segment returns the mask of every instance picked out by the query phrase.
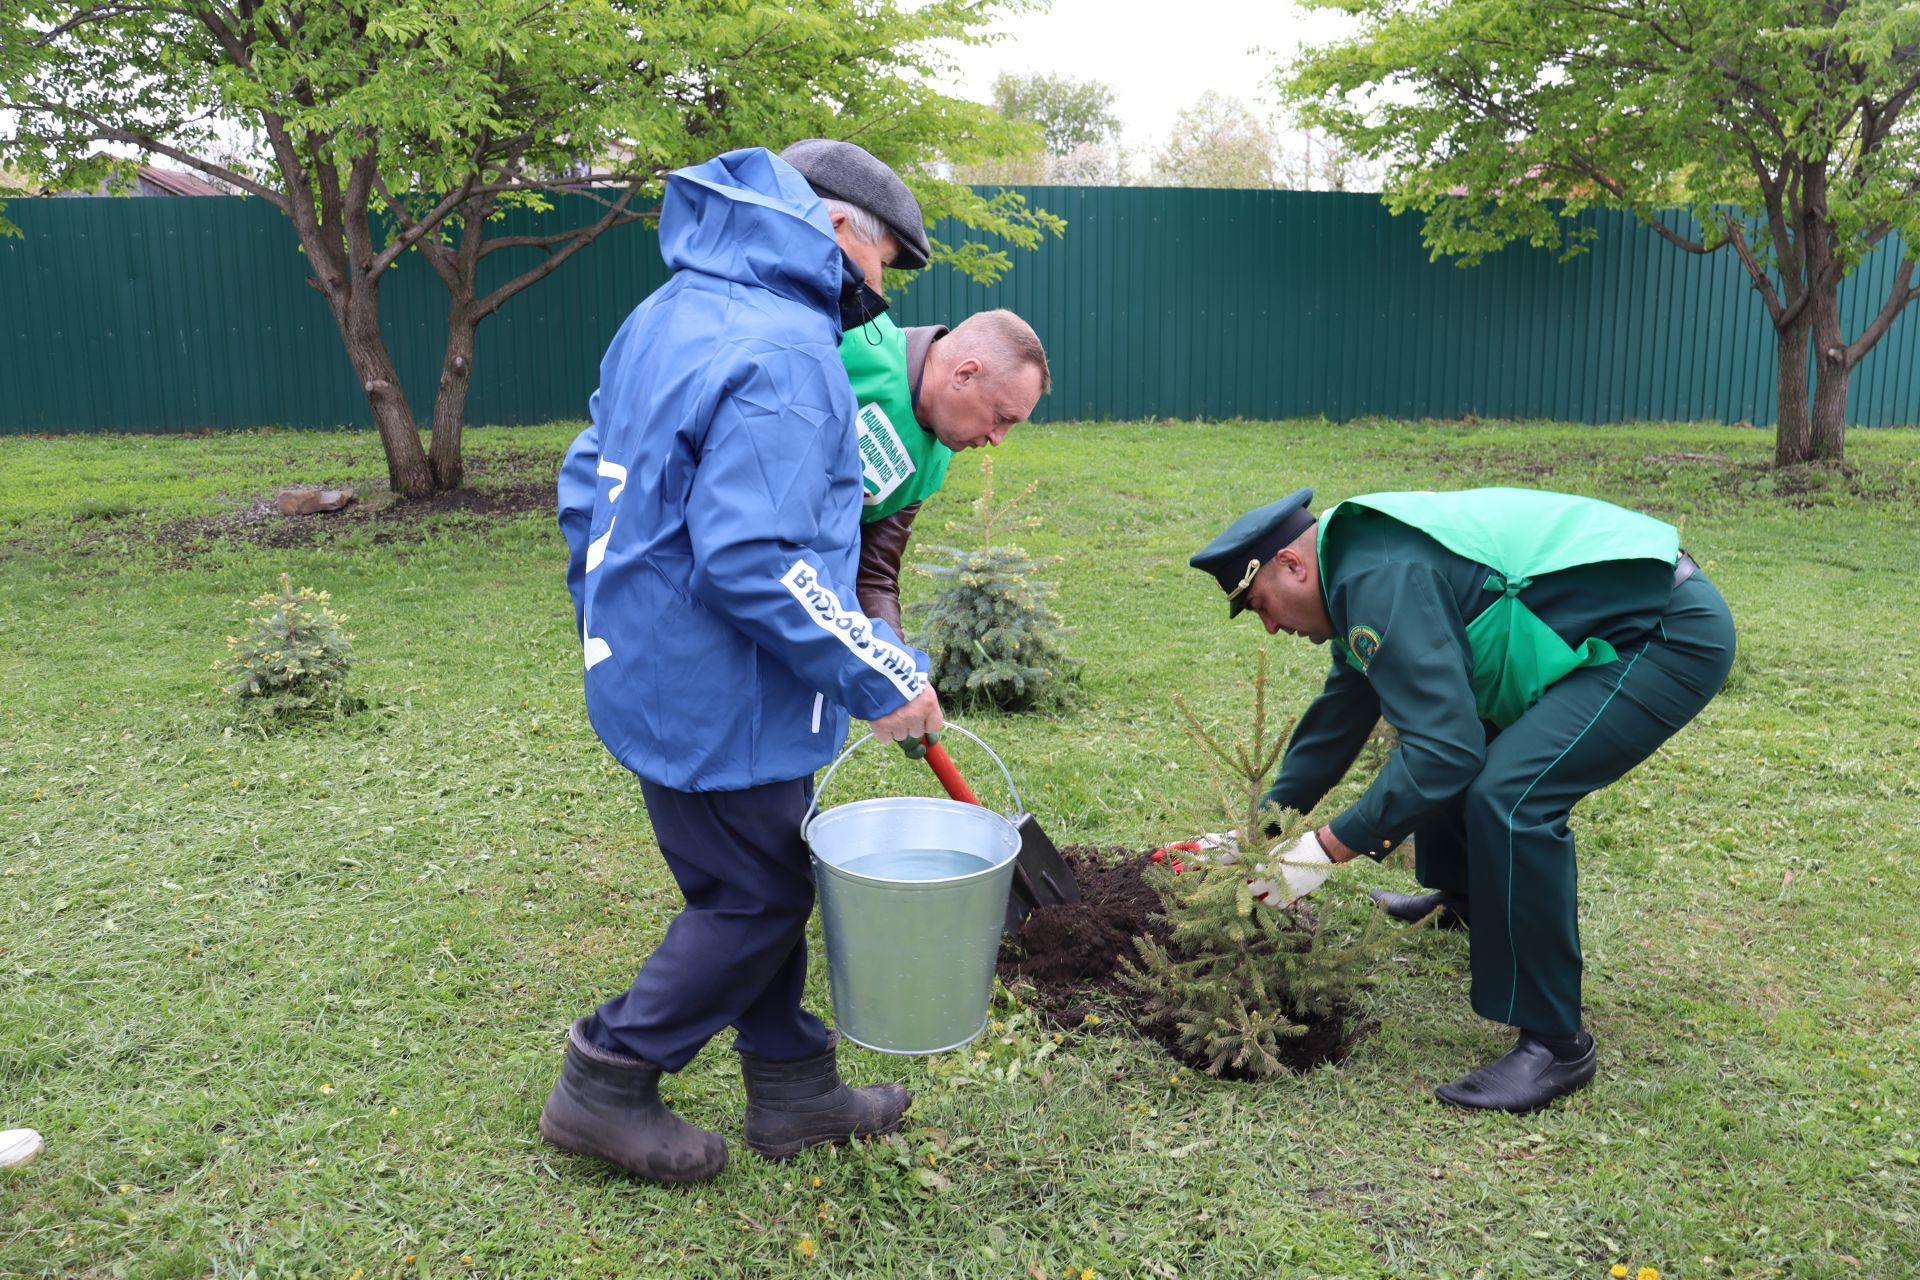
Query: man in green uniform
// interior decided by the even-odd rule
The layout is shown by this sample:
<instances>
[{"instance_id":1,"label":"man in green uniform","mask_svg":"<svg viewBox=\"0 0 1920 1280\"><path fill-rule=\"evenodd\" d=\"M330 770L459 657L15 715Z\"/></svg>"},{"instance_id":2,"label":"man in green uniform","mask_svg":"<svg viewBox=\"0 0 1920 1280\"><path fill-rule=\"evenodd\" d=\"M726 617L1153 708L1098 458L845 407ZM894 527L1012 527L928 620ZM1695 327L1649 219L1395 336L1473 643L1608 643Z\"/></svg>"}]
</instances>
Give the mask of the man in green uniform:
<instances>
[{"instance_id":1,"label":"man in green uniform","mask_svg":"<svg viewBox=\"0 0 1920 1280\"><path fill-rule=\"evenodd\" d=\"M840 352L858 403L856 422L865 493L856 591L863 613L884 619L902 636L898 575L912 523L924 499L942 487L953 452L981 446L997 446L1012 426L1028 419L1039 397L1051 388L1044 346L1027 322L1009 310L977 313L949 331L944 325L901 329L885 311L883 268L918 269L928 265L930 251L918 204L893 173L854 143L812 138L793 144L781 153L809 182L828 210L837 241L865 277L864 315L848 318Z\"/></svg>"},{"instance_id":2,"label":"man in green uniform","mask_svg":"<svg viewBox=\"0 0 1920 1280\"><path fill-rule=\"evenodd\" d=\"M1624 775L1701 711L1724 683L1734 655L1734 628L1726 604L1662 522L1593 499L1518 489L1372 494L1338 503L1315 519L1306 488L1241 517L1190 562L1216 579L1230 599L1230 617L1251 608L1268 628L1334 647L1326 688L1301 717L1267 798L1280 807L1309 812L1345 773L1380 717L1398 730L1400 744L1359 801L1286 853L1277 869L1287 888L1273 897L1295 900L1360 852L1379 859L1410 834L1415 836L1416 875L1428 895L1374 895L1391 914L1412 920L1439 909L1470 929L1472 1006L1483 1017L1519 1028L1517 1046L1505 1056L1435 1091L1442 1100L1461 1107L1527 1112L1587 1084L1595 1070L1594 1038L1582 1027L1574 845L1567 818L1578 800Z\"/></svg>"}]
</instances>

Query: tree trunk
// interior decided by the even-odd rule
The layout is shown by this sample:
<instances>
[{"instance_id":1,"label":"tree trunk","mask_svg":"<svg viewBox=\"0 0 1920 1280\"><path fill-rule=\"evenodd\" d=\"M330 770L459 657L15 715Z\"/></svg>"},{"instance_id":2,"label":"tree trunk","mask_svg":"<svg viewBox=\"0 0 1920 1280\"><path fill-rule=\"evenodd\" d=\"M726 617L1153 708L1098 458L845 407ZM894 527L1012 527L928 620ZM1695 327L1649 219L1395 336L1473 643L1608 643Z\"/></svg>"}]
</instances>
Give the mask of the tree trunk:
<instances>
[{"instance_id":1,"label":"tree trunk","mask_svg":"<svg viewBox=\"0 0 1920 1280\"><path fill-rule=\"evenodd\" d=\"M1836 270L1824 273L1825 284L1816 284L1807 309L1811 320L1814 378L1813 402L1810 417L1810 448L1808 462L1838 463L1844 459L1844 441L1850 378L1855 364L1843 336L1838 301L1840 273Z\"/></svg>"},{"instance_id":2,"label":"tree trunk","mask_svg":"<svg viewBox=\"0 0 1920 1280\"><path fill-rule=\"evenodd\" d=\"M1808 391L1807 360L1810 326L1802 313L1785 329L1777 330L1778 368L1778 397L1775 466L1798 465L1811 460L1813 443Z\"/></svg>"},{"instance_id":3,"label":"tree trunk","mask_svg":"<svg viewBox=\"0 0 1920 1280\"><path fill-rule=\"evenodd\" d=\"M427 498L435 492L434 476L380 328L376 297L371 290L349 300L340 324L349 360L360 379L386 453L393 492L407 498Z\"/></svg>"},{"instance_id":4,"label":"tree trunk","mask_svg":"<svg viewBox=\"0 0 1920 1280\"><path fill-rule=\"evenodd\" d=\"M1810 423L1811 435L1809 461L1836 464L1844 460L1846 422L1852 367L1843 356L1835 360L1823 354L1815 359L1816 379Z\"/></svg>"},{"instance_id":5,"label":"tree trunk","mask_svg":"<svg viewBox=\"0 0 1920 1280\"><path fill-rule=\"evenodd\" d=\"M448 334L434 407L429 457L434 481L442 491L460 488L464 478L462 439L465 406L470 388L477 326L471 316L471 289L469 285L465 299L456 292L449 310Z\"/></svg>"}]
</instances>

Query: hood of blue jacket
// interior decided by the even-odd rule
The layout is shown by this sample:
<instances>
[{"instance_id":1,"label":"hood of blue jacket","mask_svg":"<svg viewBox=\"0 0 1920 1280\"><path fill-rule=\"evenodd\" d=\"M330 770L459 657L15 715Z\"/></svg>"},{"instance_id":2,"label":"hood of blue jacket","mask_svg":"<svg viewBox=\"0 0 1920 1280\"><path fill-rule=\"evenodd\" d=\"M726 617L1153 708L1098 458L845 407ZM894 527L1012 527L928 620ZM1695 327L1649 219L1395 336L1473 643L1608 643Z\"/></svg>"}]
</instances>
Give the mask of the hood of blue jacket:
<instances>
[{"instance_id":1,"label":"hood of blue jacket","mask_svg":"<svg viewBox=\"0 0 1920 1280\"><path fill-rule=\"evenodd\" d=\"M764 149L752 148L725 153L707 162L671 173L667 181L659 227L662 256L670 270L695 272L762 289L838 316L844 260L824 206L799 172Z\"/></svg>"}]
</instances>

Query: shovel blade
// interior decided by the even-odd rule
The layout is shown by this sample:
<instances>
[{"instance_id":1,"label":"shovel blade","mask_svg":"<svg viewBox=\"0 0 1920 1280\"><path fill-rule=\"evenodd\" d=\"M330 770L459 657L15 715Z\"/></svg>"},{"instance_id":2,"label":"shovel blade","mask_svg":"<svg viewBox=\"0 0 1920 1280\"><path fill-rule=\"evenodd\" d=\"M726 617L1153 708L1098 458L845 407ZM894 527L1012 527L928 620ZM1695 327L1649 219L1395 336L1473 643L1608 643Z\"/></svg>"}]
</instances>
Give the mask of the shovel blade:
<instances>
[{"instance_id":1,"label":"shovel blade","mask_svg":"<svg viewBox=\"0 0 1920 1280\"><path fill-rule=\"evenodd\" d=\"M1005 920L1005 932L1018 933L1035 906L1064 904L1080 900L1080 890L1072 871L1051 840L1031 813L1024 813L1016 824L1022 844L1016 860Z\"/></svg>"}]
</instances>

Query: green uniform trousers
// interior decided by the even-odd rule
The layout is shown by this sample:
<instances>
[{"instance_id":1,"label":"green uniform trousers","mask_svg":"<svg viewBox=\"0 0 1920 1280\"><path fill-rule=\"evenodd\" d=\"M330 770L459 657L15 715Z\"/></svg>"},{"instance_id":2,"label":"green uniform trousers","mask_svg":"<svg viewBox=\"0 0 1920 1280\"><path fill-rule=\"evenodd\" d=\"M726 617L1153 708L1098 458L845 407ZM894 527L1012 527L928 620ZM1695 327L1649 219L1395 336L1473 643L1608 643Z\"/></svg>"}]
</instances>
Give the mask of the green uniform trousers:
<instances>
[{"instance_id":1,"label":"green uniform trousers","mask_svg":"<svg viewBox=\"0 0 1920 1280\"><path fill-rule=\"evenodd\" d=\"M1726 603L1713 585L1697 573L1674 590L1660 623L1645 641L1622 646L1614 663L1576 671L1551 686L1537 703L1503 732L1490 726L1485 764L1470 786L1416 833L1416 875L1421 884L1470 899L1471 1005L1484 1018L1549 1034L1569 1034L1580 1029L1582 960L1578 937L1575 850L1567 819L1575 803L1626 774L1699 713L1725 683L1735 652L1734 626Z\"/></svg>"}]
</instances>

